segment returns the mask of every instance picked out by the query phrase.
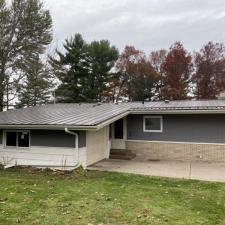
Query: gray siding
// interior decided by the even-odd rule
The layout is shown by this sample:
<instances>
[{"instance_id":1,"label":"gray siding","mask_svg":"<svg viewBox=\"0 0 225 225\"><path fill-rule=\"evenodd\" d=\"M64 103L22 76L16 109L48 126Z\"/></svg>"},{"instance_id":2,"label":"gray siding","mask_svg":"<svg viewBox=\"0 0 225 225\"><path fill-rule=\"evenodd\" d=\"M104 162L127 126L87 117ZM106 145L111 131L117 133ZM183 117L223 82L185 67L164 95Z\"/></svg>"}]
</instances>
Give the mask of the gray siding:
<instances>
[{"instance_id":1,"label":"gray siding","mask_svg":"<svg viewBox=\"0 0 225 225\"><path fill-rule=\"evenodd\" d=\"M3 144L3 132L4 131L0 130L0 144Z\"/></svg>"},{"instance_id":2,"label":"gray siding","mask_svg":"<svg viewBox=\"0 0 225 225\"><path fill-rule=\"evenodd\" d=\"M37 146L56 147L75 147L75 137L72 135L68 134L63 131L51 130L31 130L31 146ZM77 132L79 136L79 147L85 147L86 145L86 132L84 131L77 131Z\"/></svg>"},{"instance_id":3,"label":"gray siding","mask_svg":"<svg viewBox=\"0 0 225 225\"><path fill-rule=\"evenodd\" d=\"M127 118L127 140L138 140L161 141L188 142L211 143L225 143L225 115L163 115L163 132L159 133L143 132L143 115L129 115Z\"/></svg>"}]
</instances>

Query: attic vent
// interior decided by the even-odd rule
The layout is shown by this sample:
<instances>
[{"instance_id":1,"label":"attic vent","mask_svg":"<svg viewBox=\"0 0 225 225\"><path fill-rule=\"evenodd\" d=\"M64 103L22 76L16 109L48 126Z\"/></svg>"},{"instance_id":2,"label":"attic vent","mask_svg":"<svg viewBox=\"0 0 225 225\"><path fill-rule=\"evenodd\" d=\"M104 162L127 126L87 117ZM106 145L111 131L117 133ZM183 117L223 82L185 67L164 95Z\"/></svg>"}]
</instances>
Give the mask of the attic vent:
<instances>
[{"instance_id":1,"label":"attic vent","mask_svg":"<svg viewBox=\"0 0 225 225\"><path fill-rule=\"evenodd\" d=\"M167 104L169 104L171 102L168 100L163 101Z\"/></svg>"}]
</instances>

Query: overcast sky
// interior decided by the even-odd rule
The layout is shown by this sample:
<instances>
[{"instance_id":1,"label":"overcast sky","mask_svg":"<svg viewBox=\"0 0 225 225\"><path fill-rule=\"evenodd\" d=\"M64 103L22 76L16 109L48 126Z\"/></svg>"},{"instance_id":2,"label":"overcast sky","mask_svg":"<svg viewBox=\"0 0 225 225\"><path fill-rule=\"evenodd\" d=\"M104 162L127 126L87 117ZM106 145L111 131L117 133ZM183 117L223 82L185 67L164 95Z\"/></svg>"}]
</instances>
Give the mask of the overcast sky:
<instances>
[{"instance_id":1,"label":"overcast sky","mask_svg":"<svg viewBox=\"0 0 225 225\"><path fill-rule=\"evenodd\" d=\"M209 41L220 42L225 42L225 0L44 0L53 17L54 25L54 39L59 47L64 39L73 35L78 32L82 34L84 38L88 41L103 39L107 39L121 50L127 45L134 45L135 47L148 53L152 50L163 48L167 48L176 41L181 41L190 51L197 50L205 43Z\"/></svg>"}]
</instances>

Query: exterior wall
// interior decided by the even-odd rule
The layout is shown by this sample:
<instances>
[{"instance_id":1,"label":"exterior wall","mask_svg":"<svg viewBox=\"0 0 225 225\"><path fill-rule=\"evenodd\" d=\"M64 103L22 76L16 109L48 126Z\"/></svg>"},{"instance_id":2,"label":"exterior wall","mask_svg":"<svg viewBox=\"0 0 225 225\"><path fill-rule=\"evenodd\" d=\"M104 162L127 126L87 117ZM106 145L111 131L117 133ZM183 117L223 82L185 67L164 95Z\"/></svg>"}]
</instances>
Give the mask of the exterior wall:
<instances>
[{"instance_id":1,"label":"exterior wall","mask_svg":"<svg viewBox=\"0 0 225 225\"><path fill-rule=\"evenodd\" d=\"M78 160L77 154L78 150L74 148L50 147L33 147L35 146L28 148L4 148L2 144L0 147L0 163L10 166L11 165L27 165L41 167L55 167L59 168L70 167L72 168L77 166Z\"/></svg>"},{"instance_id":2,"label":"exterior wall","mask_svg":"<svg viewBox=\"0 0 225 225\"><path fill-rule=\"evenodd\" d=\"M109 141L109 126L103 128L98 131L87 131L86 139L87 145L87 159L86 164L87 166L95 163L99 161L109 157L109 150L110 146Z\"/></svg>"},{"instance_id":3,"label":"exterior wall","mask_svg":"<svg viewBox=\"0 0 225 225\"><path fill-rule=\"evenodd\" d=\"M75 136L68 134L63 131L43 130L30 130L30 148L24 148L4 147L4 144L0 144L0 163L6 165L28 165L40 167L48 167L62 169L72 169L81 164L84 168L86 165L86 131L78 131L79 139L79 150L75 148Z\"/></svg>"},{"instance_id":4,"label":"exterior wall","mask_svg":"<svg viewBox=\"0 0 225 225\"><path fill-rule=\"evenodd\" d=\"M65 147L74 148L75 146L75 137L72 135L65 133L65 131L61 130L31 130L31 146L36 146L61 147ZM87 146L86 145L86 136L85 131L74 131L78 133L79 141L78 139L79 148Z\"/></svg>"},{"instance_id":5,"label":"exterior wall","mask_svg":"<svg viewBox=\"0 0 225 225\"><path fill-rule=\"evenodd\" d=\"M127 119L127 140L137 140L158 141L181 142L211 143L225 143L225 115L207 115L201 114L203 115L163 115L163 132L161 133L143 132L143 115L129 115Z\"/></svg>"},{"instance_id":6,"label":"exterior wall","mask_svg":"<svg viewBox=\"0 0 225 225\"><path fill-rule=\"evenodd\" d=\"M127 149L131 150L137 154L137 158L148 160L195 160L208 161L225 162L225 145L214 144L180 143L158 142L136 141L127 141Z\"/></svg>"},{"instance_id":7,"label":"exterior wall","mask_svg":"<svg viewBox=\"0 0 225 225\"><path fill-rule=\"evenodd\" d=\"M166 160L192 160L215 161L221 161L225 162L225 115L163 115L163 133L143 132L143 115L129 115L127 121L127 135L126 148L135 152L140 159L149 160L153 159Z\"/></svg>"},{"instance_id":8,"label":"exterior wall","mask_svg":"<svg viewBox=\"0 0 225 225\"><path fill-rule=\"evenodd\" d=\"M3 132L4 131L0 130L0 146L3 142Z\"/></svg>"}]
</instances>

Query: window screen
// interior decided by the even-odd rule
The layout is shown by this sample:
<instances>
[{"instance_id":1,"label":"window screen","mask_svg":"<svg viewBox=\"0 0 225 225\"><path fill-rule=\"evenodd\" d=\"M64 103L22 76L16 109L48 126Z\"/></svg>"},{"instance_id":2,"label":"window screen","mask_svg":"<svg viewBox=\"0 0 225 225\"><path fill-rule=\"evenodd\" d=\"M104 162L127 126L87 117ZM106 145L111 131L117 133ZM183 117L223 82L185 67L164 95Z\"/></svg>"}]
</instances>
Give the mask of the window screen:
<instances>
[{"instance_id":1,"label":"window screen","mask_svg":"<svg viewBox=\"0 0 225 225\"><path fill-rule=\"evenodd\" d=\"M154 132L155 130L155 132L159 131L158 132L162 131L162 117L145 117L145 122L144 127L145 125L144 130L146 131L150 131Z\"/></svg>"}]
</instances>

